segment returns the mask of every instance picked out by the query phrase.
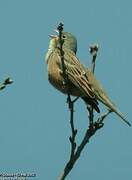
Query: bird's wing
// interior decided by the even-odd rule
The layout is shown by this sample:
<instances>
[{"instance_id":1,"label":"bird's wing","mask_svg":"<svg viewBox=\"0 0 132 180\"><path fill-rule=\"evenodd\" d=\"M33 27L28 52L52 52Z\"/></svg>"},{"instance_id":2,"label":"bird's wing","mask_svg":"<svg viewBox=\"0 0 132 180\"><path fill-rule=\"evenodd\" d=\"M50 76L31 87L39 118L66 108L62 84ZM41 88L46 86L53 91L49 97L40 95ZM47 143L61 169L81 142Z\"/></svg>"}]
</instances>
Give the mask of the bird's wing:
<instances>
[{"instance_id":1,"label":"bird's wing","mask_svg":"<svg viewBox=\"0 0 132 180\"><path fill-rule=\"evenodd\" d=\"M86 74L87 78L88 77L91 87L91 88L94 93L96 97L96 99L100 100L100 101L113 111L115 111L116 107L116 105L112 102L104 89L100 83L96 78L93 73L92 73L90 69L87 69Z\"/></svg>"},{"instance_id":2,"label":"bird's wing","mask_svg":"<svg viewBox=\"0 0 132 180\"><path fill-rule=\"evenodd\" d=\"M75 54L75 53L67 49L64 49L64 62L66 67L66 71L68 75L69 80L85 95L83 96L88 96L93 99L95 99L95 96L93 90L92 91L90 83L86 75L86 70L84 66L80 63Z\"/></svg>"},{"instance_id":3,"label":"bird's wing","mask_svg":"<svg viewBox=\"0 0 132 180\"><path fill-rule=\"evenodd\" d=\"M89 80L91 87L91 88L97 97L99 96L101 98L102 95L107 97L108 98L109 98L106 92L99 81L98 81L90 69L87 69L86 71L86 75Z\"/></svg>"}]
</instances>

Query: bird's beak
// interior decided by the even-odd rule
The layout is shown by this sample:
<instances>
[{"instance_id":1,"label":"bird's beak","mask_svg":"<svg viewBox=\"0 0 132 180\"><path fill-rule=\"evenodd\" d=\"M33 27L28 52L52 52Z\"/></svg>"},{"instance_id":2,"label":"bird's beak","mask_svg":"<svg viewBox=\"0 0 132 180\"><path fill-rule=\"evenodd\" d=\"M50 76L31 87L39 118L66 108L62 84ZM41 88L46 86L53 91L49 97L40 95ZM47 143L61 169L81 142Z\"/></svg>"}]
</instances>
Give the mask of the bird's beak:
<instances>
[{"instance_id":1,"label":"bird's beak","mask_svg":"<svg viewBox=\"0 0 132 180\"><path fill-rule=\"evenodd\" d=\"M53 30L58 34L59 34L59 31L56 29Z\"/></svg>"},{"instance_id":2,"label":"bird's beak","mask_svg":"<svg viewBox=\"0 0 132 180\"><path fill-rule=\"evenodd\" d=\"M48 36L52 39L59 37L56 35L50 35Z\"/></svg>"}]
</instances>

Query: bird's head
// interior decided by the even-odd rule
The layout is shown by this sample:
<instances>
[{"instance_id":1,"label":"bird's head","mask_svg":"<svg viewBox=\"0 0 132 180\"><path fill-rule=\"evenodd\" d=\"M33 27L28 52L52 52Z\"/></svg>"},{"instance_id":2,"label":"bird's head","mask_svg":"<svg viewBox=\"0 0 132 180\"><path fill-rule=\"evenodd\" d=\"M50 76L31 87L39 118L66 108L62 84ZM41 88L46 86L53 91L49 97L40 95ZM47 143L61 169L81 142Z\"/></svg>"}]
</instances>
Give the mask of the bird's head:
<instances>
[{"instance_id":1,"label":"bird's head","mask_svg":"<svg viewBox=\"0 0 132 180\"><path fill-rule=\"evenodd\" d=\"M64 42L63 46L68 49L69 49L75 53L76 55L77 47L77 41L76 37L72 34L68 32L62 32L62 38L64 41Z\"/></svg>"},{"instance_id":2,"label":"bird's head","mask_svg":"<svg viewBox=\"0 0 132 180\"><path fill-rule=\"evenodd\" d=\"M62 40L64 40L64 42L63 46L68 49L72 51L76 54L77 48L77 41L75 36L68 32L62 32ZM48 51L45 58L46 60L47 63L48 61L48 59L50 55L54 50L55 49L59 47L60 47L59 39L59 35L58 34L56 35L50 35L51 41L50 39Z\"/></svg>"},{"instance_id":3,"label":"bird's head","mask_svg":"<svg viewBox=\"0 0 132 180\"><path fill-rule=\"evenodd\" d=\"M75 53L76 53L77 49L77 41L75 36L68 32L62 32L62 40L64 40L64 42L63 46L68 49L69 49ZM58 47L59 47L59 36L57 35L50 35L51 40L50 41L50 45L49 45L52 49Z\"/></svg>"}]
</instances>

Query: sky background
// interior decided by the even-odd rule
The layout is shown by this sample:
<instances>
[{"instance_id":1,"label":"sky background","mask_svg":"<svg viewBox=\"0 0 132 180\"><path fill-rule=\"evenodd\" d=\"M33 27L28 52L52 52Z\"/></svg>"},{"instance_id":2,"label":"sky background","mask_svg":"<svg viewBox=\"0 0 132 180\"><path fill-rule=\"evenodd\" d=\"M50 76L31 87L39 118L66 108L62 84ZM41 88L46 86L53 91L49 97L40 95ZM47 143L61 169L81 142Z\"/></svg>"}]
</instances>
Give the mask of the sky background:
<instances>
[{"instance_id":1,"label":"sky background","mask_svg":"<svg viewBox=\"0 0 132 180\"><path fill-rule=\"evenodd\" d=\"M78 51L77 55L84 64L88 66L91 58L88 51L90 45L96 42L100 45L96 66L96 76L102 83L111 98L132 123L131 101L132 99L132 69L132 19L132 2L129 0L110 0L112 1L104 0L96 1L84 0L80 1L70 0L65 1L61 0L52 1L44 0L0 0L0 81L9 76L14 80L14 83L1 92L0 103L0 173L36 173L36 178L27 178L30 180L56 180L61 173L65 164L69 158L70 148L70 144L68 139L71 133L69 122L69 114L66 102L66 97L53 88L48 82L47 77L47 66L44 59L48 46L49 40L48 34L54 34L54 30L60 21L64 22L64 30L71 32L77 37L78 43ZM86 179L99 180L123 179L132 180L132 129L120 120L115 114L111 114L106 120L104 127L98 131L85 148L80 158L67 178L67 180L84 180ZM83 102L80 99L75 106L75 125L78 130L77 141L79 143L83 136L87 127L87 113Z\"/></svg>"}]
</instances>

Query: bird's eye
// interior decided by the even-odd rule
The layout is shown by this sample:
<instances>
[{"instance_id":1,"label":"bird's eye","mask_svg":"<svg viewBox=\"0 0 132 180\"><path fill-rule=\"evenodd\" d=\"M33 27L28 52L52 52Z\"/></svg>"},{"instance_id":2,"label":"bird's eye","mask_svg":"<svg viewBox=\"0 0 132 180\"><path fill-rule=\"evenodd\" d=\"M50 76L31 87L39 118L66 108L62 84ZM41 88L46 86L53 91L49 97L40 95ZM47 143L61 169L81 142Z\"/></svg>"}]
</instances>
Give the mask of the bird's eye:
<instances>
[{"instance_id":1,"label":"bird's eye","mask_svg":"<svg viewBox=\"0 0 132 180\"><path fill-rule=\"evenodd\" d=\"M64 40L66 37L65 35L62 36Z\"/></svg>"}]
</instances>

